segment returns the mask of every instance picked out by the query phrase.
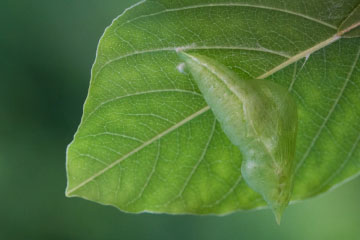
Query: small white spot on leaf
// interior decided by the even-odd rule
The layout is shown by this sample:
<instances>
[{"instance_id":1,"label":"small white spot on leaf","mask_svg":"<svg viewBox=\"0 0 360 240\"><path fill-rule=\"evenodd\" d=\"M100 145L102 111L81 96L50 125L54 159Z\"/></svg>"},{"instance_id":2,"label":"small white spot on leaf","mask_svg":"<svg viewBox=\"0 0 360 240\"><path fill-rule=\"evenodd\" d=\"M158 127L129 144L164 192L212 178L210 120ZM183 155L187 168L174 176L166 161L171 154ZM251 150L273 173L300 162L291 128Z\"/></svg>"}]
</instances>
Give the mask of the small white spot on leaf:
<instances>
[{"instance_id":1,"label":"small white spot on leaf","mask_svg":"<svg viewBox=\"0 0 360 240\"><path fill-rule=\"evenodd\" d=\"M179 72L184 74L185 72L185 63L181 63L176 67Z\"/></svg>"}]
</instances>

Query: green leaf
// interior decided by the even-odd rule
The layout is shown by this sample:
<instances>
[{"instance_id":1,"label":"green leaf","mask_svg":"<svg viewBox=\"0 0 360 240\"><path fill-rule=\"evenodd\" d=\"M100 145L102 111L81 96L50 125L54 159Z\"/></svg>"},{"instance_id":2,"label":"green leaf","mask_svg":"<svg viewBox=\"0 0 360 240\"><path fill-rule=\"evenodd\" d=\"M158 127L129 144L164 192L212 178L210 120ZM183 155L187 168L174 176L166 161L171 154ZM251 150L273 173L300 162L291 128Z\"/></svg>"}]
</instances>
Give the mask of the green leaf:
<instances>
[{"instance_id":1,"label":"green leaf","mask_svg":"<svg viewBox=\"0 0 360 240\"><path fill-rule=\"evenodd\" d=\"M342 23L339 28L340 33L342 31L346 32L345 33L344 36L347 37L360 37L360 3L346 18ZM348 31L348 29L351 29L351 31Z\"/></svg>"},{"instance_id":2,"label":"green leaf","mask_svg":"<svg viewBox=\"0 0 360 240\"><path fill-rule=\"evenodd\" d=\"M266 204L260 195L248 187L241 175L242 154L227 138L203 98L191 75L179 73L181 61L174 50L181 49L189 53L197 53L215 59L233 71L242 79L266 78L288 89L297 102L299 119L297 142L295 155L296 171L292 201L301 200L326 191L358 175L360 171L360 59L360 39L356 38L359 27L358 14L352 15L360 4L359 0L346 0L292 1L255 1L185 0L179 1L158 0L141 2L127 11L114 21L101 38L92 72L92 77L89 92L80 126L67 152L67 171L68 177L67 196L78 196L104 204L115 206L124 211L133 212L145 211L174 213L223 214L237 210L258 208Z\"/></svg>"}]
</instances>

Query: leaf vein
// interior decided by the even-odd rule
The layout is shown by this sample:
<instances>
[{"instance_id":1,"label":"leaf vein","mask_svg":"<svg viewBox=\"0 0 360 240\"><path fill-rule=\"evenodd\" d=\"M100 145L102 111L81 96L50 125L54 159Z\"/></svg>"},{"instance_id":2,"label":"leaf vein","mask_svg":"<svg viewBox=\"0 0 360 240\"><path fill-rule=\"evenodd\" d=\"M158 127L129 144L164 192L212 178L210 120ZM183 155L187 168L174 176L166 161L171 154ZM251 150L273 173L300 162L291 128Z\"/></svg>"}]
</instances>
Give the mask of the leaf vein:
<instances>
[{"instance_id":1,"label":"leaf vein","mask_svg":"<svg viewBox=\"0 0 360 240\"><path fill-rule=\"evenodd\" d=\"M155 164L154 162L153 167L147 178L145 183L138 195L137 197L136 197L132 200L127 203L126 206L128 206L134 203L140 199L141 199L147 187L148 187L151 180L156 170L158 163L158 162L160 155L160 145L161 147L160 139L159 139L157 148L157 152L155 160Z\"/></svg>"},{"instance_id":2,"label":"leaf vein","mask_svg":"<svg viewBox=\"0 0 360 240\"><path fill-rule=\"evenodd\" d=\"M208 140L200 157L196 163L192 170L186 179L183 186L177 196L178 197L182 196L183 193L189 184L193 176L201 163L205 157L208 150L211 142L213 138L215 130L216 124L216 119L214 116L214 122L211 131L209 135Z\"/></svg>"},{"instance_id":3,"label":"leaf vein","mask_svg":"<svg viewBox=\"0 0 360 240\"><path fill-rule=\"evenodd\" d=\"M120 137L124 138L138 142L143 143L143 141L137 138L123 134L108 132L103 132L101 133L91 134L84 136L78 137L81 138L85 138L101 136L107 135L112 136Z\"/></svg>"},{"instance_id":4,"label":"leaf vein","mask_svg":"<svg viewBox=\"0 0 360 240\"><path fill-rule=\"evenodd\" d=\"M105 105L118 100L130 97L138 96L143 95L159 93L170 92L175 92L182 93L191 94L202 97L203 96L199 93L192 91L185 90L179 89L158 89L156 90L151 90L142 92L138 92L130 94L117 97L110 99L101 103L91 112L88 115L84 121L84 123L88 119L96 112L102 107Z\"/></svg>"},{"instance_id":5,"label":"leaf vein","mask_svg":"<svg viewBox=\"0 0 360 240\"><path fill-rule=\"evenodd\" d=\"M172 132L192 120L210 110L210 106L206 106L184 119L171 127L162 132L145 142L143 144L131 151L126 154L119 159L115 161L85 180L76 186L68 190L67 189L66 195L69 196L75 191L82 187L96 178L100 176L106 172L111 169L124 160L136 153L140 151L157 140Z\"/></svg>"},{"instance_id":6,"label":"leaf vein","mask_svg":"<svg viewBox=\"0 0 360 240\"><path fill-rule=\"evenodd\" d=\"M194 5L178 8L166 9L165 10L150 14L140 16L129 20L124 23L130 23L139 19L163 14L164 13L182 11L201 8L222 7L244 7L261 9L280 12L292 15L306 19L317 23L325 26L332 29L337 29L337 27L333 25L323 21L304 14L285 9L261 5L250 4L242 3L212 3L208 4L204 4Z\"/></svg>"},{"instance_id":7,"label":"leaf vein","mask_svg":"<svg viewBox=\"0 0 360 240\"><path fill-rule=\"evenodd\" d=\"M190 50L207 50L211 49L228 50L237 50L252 51L263 52L276 55L281 56L285 58L290 58L290 57L287 53L279 52L269 49L262 47L256 48L252 47L240 46L177 46L173 47L168 47L153 49L148 49L139 51L135 51L109 60L103 64L95 74L93 79L96 80L99 74L105 67L112 63L129 57L150 53L165 52L165 51L172 52L176 52L177 49Z\"/></svg>"},{"instance_id":8,"label":"leaf vein","mask_svg":"<svg viewBox=\"0 0 360 240\"><path fill-rule=\"evenodd\" d=\"M204 208L211 208L219 205L223 202L233 193L240 183L242 179L242 177L240 173L238 178L233 185L229 189L222 197L215 201L211 204L205 205Z\"/></svg>"},{"instance_id":9,"label":"leaf vein","mask_svg":"<svg viewBox=\"0 0 360 240\"><path fill-rule=\"evenodd\" d=\"M347 156L338 169L325 180L322 184L309 194L309 196L310 196L316 193L323 191L326 186L334 179L336 178L346 166L347 165L360 142L360 133L352 146L352 147L348 153Z\"/></svg>"},{"instance_id":10,"label":"leaf vein","mask_svg":"<svg viewBox=\"0 0 360 240\"><path fill-rule=\"evenodd\" d=\"M353 65L352 65L343 85L335 101L324 120L316 134L310 144L303 156L299 162L296 168L296 173L304 163L317 141L322 132L333 113L343 95L346 88L347 87L353 72L359 59L360 53L360 47L355 58Z\"/></svg>"}]
</instances>

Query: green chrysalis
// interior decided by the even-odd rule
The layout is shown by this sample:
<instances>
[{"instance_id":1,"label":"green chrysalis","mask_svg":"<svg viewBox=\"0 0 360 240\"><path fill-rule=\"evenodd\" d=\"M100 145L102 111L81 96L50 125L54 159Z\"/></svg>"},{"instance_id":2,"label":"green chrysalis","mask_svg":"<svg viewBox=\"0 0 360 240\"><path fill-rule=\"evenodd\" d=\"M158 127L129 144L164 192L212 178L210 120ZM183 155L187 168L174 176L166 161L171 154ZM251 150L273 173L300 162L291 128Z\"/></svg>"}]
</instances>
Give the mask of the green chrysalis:
<instances>
[{"instance_id":1,"label":"green chrysalis","mask_svg":"<svg viewBox=\"0 0 360 240\"><path fill-rule=\"evenodd\" d=\"M192 75L205 99L231 142L239 148L243 154L242 173L244 179L251 188L262 195L274 212L278 224L283 211L288 204L291 196L294 171L294 162L297 128L297 105L286 89L275 83L265 80L242 80L232 71L225 66L210 58L202 55L179 52L179 55Z\"/></svg>"}]
</instances>

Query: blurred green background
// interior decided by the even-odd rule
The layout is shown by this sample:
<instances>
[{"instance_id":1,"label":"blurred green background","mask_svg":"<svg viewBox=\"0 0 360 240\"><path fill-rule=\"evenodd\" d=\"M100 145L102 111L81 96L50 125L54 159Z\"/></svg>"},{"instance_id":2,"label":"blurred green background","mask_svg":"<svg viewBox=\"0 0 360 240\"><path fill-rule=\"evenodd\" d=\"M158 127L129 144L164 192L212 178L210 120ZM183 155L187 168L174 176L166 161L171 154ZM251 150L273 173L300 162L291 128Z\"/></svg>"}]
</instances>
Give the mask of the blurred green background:
<instances>
[{"instance_id":1,"label":"blurred green background","mask_svg":"<svg viewBox=\"0 0 360 240\"><path fill-rule=\"evenodd\" d=\"M142 214L137 215L123 213L112 207L107 207L77 198L67 199L64 194L66 184L65 163L65 150L79 123L90 77L90 69L95 57L97 43L106 26L127 7L134 4L137 0L36 0L32 1L0 0L0 173L0 240L17 239L126 239L219 239L223 240L242 239L329 239L360 239L360 177L331 192L309 200L290 206L285 213L281 227L277 226L271 212L267 210L234 213L226 217L208 216L181 216Z\"/></svg>"}]
</instances>

